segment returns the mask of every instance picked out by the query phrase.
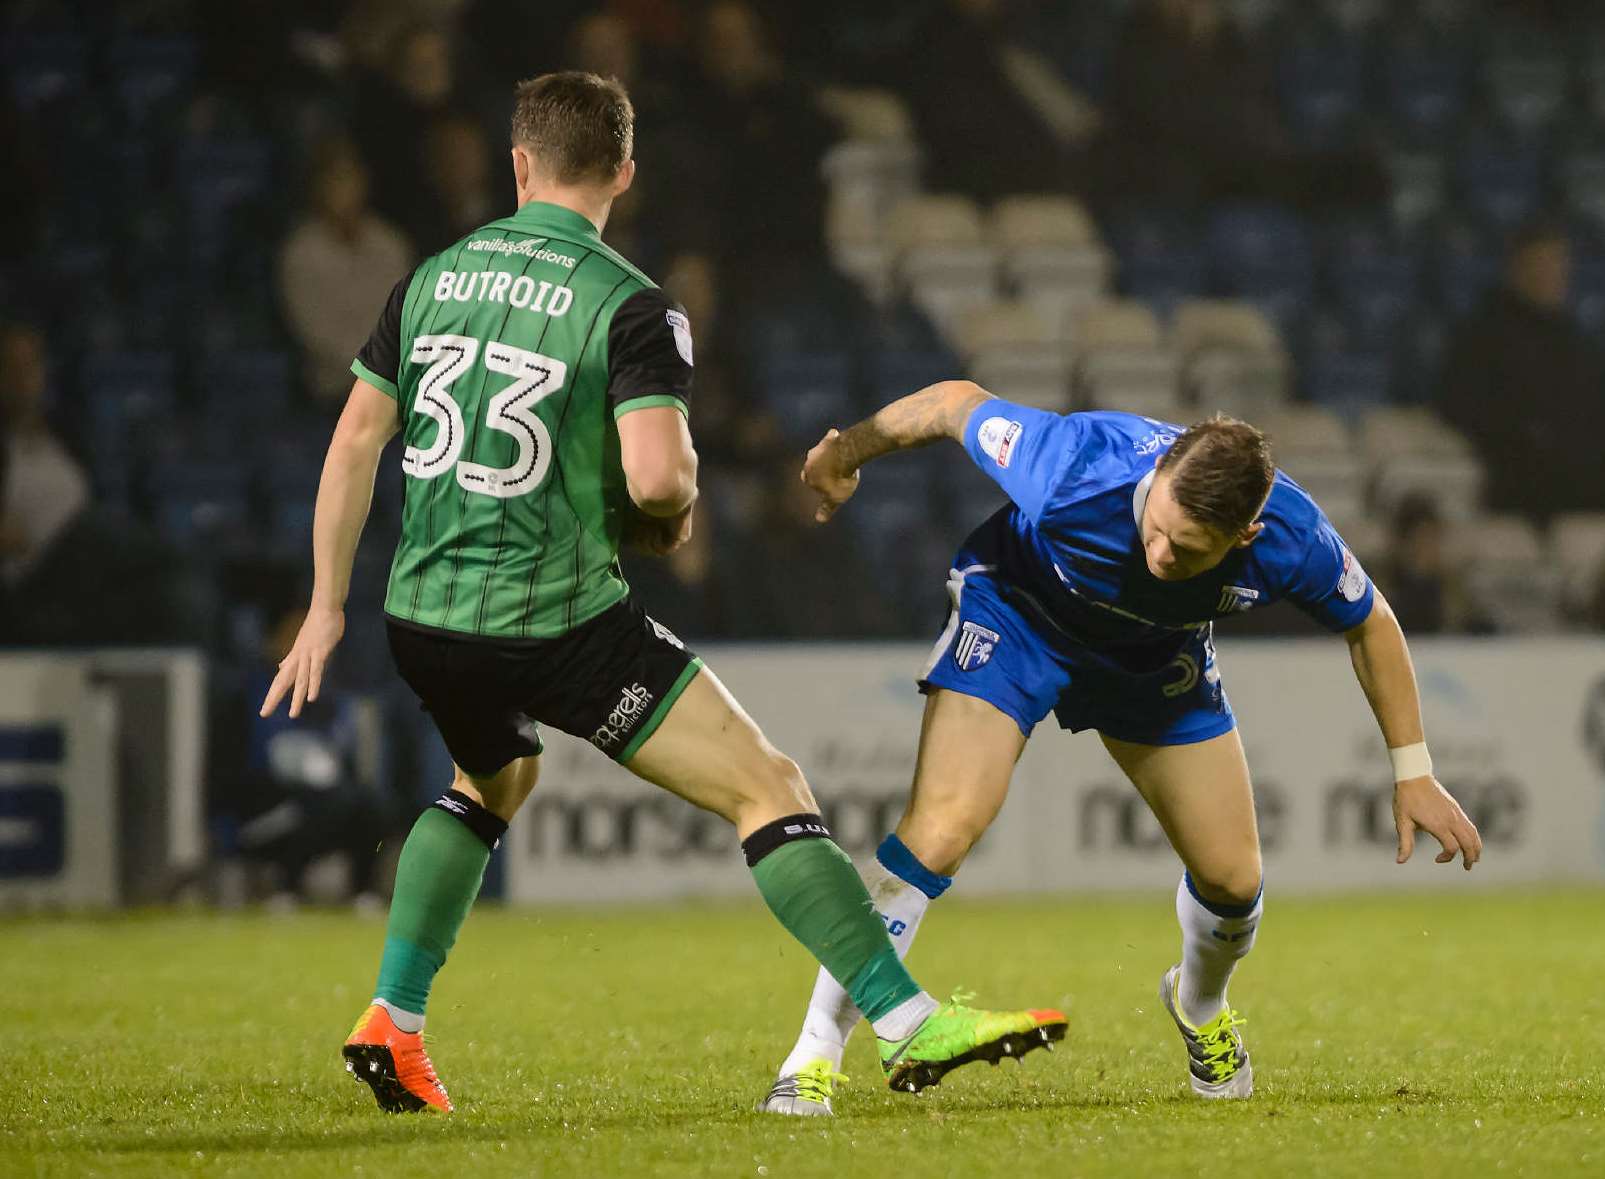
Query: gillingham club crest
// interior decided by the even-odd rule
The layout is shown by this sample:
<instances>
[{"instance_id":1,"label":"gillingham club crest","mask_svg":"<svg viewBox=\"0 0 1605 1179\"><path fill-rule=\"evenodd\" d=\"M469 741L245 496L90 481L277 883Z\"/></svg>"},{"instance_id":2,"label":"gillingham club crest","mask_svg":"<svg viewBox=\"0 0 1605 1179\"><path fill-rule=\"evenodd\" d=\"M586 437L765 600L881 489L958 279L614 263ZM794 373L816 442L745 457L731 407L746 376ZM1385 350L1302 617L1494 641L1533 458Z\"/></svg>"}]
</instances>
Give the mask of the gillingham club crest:
<instances>
[{"instance_id":1,"label":"gillingham club crest","mask_svg":"<svg viewBox=\"0 0 1605 1179\"><path fill-rule=\"evenodd\" d=\"M988 662L1001 638L998 633L972 622L964 622L954 650L954 660L960 671L967 672L977 670Z\"/></svg>"}]
</instances>

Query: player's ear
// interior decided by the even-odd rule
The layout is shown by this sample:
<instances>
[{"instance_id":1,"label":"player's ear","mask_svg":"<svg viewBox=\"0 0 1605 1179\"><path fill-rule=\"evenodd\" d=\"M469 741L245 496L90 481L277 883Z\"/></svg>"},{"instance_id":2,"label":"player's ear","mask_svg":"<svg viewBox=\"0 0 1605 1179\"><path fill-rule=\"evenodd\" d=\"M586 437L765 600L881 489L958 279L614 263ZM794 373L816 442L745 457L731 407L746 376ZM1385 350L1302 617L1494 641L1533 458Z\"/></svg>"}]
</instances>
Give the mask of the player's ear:
<instances>
[{"instance_id":1,"label":"player's ear","mask_svg":"<svg viewBox=\"0 0 1605 1179\"><path fill-rule=\"evenodd\" d=\"M615 198L623 194L632 186L636 172L636 162L632 157L621 166L615 178L613 192Z\"/></svg>"},{"instance_id":2,"label":"player's ear","mask_svg":"<svg viewBox=\"0 0 1605 1179\"><path fill-rule=\"evenodd\" d=\"M1234 547L1245 548L1252 544L1264 530L1265 526L1263 521L1256 521L1241 532Z\"/></svg>"},{"instance_id":3,"label":"player's ear","mask_svg":"<svg viewBox=\"0 0 1605 1179\"><path fill-rule=\"evenodd\" d=\"M515 144L511 149L511 153L517 190L521 193L528 189L531 175L531 161L527 152L521 147Z\"/></svg>"}]
</instances>

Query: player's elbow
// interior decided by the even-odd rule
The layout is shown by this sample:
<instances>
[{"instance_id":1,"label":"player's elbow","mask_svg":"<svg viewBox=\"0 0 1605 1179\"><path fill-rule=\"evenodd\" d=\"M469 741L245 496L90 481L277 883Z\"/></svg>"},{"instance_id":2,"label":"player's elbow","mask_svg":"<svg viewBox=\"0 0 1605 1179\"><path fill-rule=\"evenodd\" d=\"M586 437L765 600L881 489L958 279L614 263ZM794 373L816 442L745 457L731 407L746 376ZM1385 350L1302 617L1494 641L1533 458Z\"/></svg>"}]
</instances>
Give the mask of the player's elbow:
<instances>
[{"instance_id":1,"label":"player's elbow","mask_svg":"<svg viewBox=\"0 0 1605 1179\"><path fill-rule=\"evenodd\" d=\"M687 446L681 453L639 459L625 470L628 492L633 503L647 515L662 517L677 515L695 499L698 461L695 451Z\"/></svg>"}]
</instances>

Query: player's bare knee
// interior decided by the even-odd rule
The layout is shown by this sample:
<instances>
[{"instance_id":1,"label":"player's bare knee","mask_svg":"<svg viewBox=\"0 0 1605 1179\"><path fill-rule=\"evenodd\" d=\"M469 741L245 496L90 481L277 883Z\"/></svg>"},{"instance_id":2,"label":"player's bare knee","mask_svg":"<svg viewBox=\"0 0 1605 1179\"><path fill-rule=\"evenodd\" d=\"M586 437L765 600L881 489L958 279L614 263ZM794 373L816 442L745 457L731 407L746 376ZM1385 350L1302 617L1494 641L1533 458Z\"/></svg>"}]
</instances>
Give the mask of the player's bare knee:
<instances>
[{"instance_id":1,"label":"player's bare knee","mask_svg":"<svg viewBox=\"0 0 1605 1179\"><path fill-rule=\"evenodd\" d=\"M766 747L758 761L753 778L755 801L790 808L791 813L817 810L811 791L798 764L790 757L766 743Z\"/></svg>"},{"instance_id":2,"label":"player's bare knee","mask_svg":"<svg viewBox=\"0 0 1605 1179\"><path fill-rule=\"evenodd\" d=\"M938 815L910 813L897 828L898 836L924 867L944 875L954 874L985 830L985 823L960 811Z\"/></svg>"},{"instance_id":3,"label":"player's bare knee","mask_svg":"<svg viewBox=\"0 0 1605 1179\"><path fill-rule=\"evenodd\" d=\"M1203 870L1190 870L1194 886L1206 900L1225 905L1250 905L1259 893L1262 881L1262 871L1258 856L1232 864L1207 867Z\"/></svg>"}]
</instances>

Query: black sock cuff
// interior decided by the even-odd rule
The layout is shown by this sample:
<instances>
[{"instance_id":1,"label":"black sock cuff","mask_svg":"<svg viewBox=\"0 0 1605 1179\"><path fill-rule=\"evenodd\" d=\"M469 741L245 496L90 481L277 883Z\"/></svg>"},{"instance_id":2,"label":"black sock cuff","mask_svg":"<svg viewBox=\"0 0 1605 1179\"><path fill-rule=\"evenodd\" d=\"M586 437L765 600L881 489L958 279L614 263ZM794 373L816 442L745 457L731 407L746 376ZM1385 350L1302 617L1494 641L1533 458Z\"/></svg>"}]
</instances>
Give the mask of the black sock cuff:
<instances>
[{"instance_id":1,"label":"black sock cuff","mask_svg":"<svg viewBox=\"0 0 1605 1179\"><path fill-rule=\"evenodd\" d=\"M831 839L832 835L818 813L800 813L776 820L758 829L742 841L742 849L749 868L755 867L761 860L786 843L804 839L820 838Z\"/></svg>"},{"instance_id":2,"label":"black sock cuff","mask_svg":"<svg viewBox=\"0 0 1605 1179\"><path fill-rule=\"evenodd\" d=\"M459 820L494 853L509 824L491 812L478 802L455 790L449 790L431 805Z\"/></svg>"}]
</instances>

